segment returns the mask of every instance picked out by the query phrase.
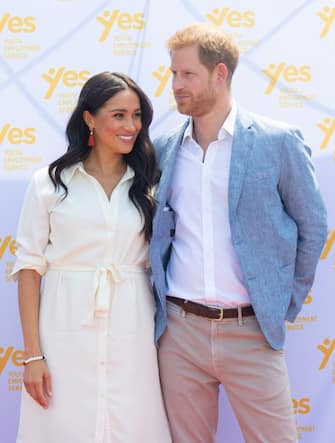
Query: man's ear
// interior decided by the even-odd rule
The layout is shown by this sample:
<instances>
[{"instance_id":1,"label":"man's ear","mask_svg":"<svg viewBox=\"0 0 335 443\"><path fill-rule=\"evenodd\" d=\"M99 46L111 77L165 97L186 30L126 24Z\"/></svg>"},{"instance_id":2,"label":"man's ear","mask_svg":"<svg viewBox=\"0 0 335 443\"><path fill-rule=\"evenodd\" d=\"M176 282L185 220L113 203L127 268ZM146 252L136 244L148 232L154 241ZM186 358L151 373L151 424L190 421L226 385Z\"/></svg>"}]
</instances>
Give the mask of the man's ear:
<instances>
[{"instance_id":1,"label":"man's ear","mask_svg":"<svg viewBox=\"0 0 335 443\"><path fill-rule=\"evenodd\" d=\"M224 63L220 63L216 65L217 75L218 80L220 81L227 82L229 76L229 72L227 67Z\"/></svg>"}]
</instances>

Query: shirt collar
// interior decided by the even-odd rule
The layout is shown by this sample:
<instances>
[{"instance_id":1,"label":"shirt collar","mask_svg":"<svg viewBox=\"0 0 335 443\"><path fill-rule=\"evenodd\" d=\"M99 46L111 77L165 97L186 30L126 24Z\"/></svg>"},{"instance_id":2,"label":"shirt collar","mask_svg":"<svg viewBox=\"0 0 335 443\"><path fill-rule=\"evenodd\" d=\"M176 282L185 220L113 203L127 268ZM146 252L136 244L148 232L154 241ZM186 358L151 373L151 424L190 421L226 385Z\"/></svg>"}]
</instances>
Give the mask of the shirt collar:
<instances>
[{"instance_id":1,"label":"shirt collar","mask_svg":"<svg viewBox=\"0 0 335 443\"><path fill-rule=\"evenodd\" d=\"M218 138L223 138L224 133L228 133L232 138L234 134L234 129L236 120L237 112L237 106L235 100L233 100L231 109L224 122L221 128L220 127Z\"/></svg>"},{"instance_id":2,"label":"shirt collar","mask_svg":"<svg viewBox=\"0 0 335 443\"><path fill-rule=\"evenodd\" d=\"M224 138L226 134L229 134L232 138L233 136L237 113L237 105L235 101L236 100L233 100L231 109L218 133L218 140L219 140ZM194 141L193 134L193 120L194 119L190 118L190 121L184 133L182 144L188 139Z\"/></svg>"}]
</instances>

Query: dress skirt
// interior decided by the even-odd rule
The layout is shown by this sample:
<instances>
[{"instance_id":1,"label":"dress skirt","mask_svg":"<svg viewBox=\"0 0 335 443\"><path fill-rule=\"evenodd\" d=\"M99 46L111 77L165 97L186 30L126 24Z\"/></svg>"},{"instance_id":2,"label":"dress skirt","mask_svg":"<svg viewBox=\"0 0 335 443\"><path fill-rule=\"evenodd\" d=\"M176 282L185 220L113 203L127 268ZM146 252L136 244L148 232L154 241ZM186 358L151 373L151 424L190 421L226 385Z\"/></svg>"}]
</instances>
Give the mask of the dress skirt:
<instances>
[{"instance_id":1,"label":"dress skirt","mask_svg":"<svg viewBox=\"0 0 335 443\"><path fill-rule=\"evenodd\" d=\"M46 411L31 399L24 389L22 393L21 416L17 443L171 443L169 431L160 389L156 350L153 339L154 329L154 303L148 278L145 272L124 272L120 282L115 283L112 273L107 271L104 291L110 291L108 313L105 318L90 317L90 308L83 296L83 288L89 289L95 279L93 271L52 270L46 273L41 297L40 326L41 342L51 374L53 394Z\"/></svg>"}]
</instances>

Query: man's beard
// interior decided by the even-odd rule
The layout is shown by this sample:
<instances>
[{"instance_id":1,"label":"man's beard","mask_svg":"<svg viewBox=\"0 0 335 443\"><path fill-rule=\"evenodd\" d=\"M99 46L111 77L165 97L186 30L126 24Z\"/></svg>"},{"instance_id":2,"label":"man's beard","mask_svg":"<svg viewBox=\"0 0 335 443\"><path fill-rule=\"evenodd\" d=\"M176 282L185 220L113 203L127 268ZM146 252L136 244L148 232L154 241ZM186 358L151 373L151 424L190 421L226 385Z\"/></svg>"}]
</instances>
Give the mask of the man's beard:
<instances>
[{"instance_id":1,"label":"man's beard","mask_svg":"<svg viewBox=\"0 0 335 443\"><path fill-rule=\"evenodd\" d=\"M188 93L189 99L184 103L179 103L176 100L178 110L180 113L194 117L200 117L205 114L211 111L216 102L216 96L214 90L211 88L204 91L196 96Z\"/></svg>"}]
</instances>

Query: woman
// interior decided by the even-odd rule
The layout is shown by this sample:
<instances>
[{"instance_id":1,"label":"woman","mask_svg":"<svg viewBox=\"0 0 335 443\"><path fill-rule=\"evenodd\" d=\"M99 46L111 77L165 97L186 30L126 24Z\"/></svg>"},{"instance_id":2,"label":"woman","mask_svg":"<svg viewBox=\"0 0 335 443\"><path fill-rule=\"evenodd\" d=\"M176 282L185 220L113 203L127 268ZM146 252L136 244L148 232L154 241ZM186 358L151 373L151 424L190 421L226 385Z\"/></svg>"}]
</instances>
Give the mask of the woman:
<instances>
[{"instance_id":1,"label":"woman","mask_svg":"<svg viewBox=\"0 0 335 443\"><path fill-rule=\"evenodd\" d=\"M153 335L154 321L154 303L146 269L148 265L148 249L154 205L152 190L157 174L153 149L147 132L152 119L152 107L147 97L134 81L124 74L103 72L89 79L83 88L66 130L69 146L66 153L46 168L36 172L27 190L20 218L17 239L17 260L14 271L18 276L19 303L25 350L24 384L27 392L23 390L17 443L139 443L167 443L171 442L161 395Z\"/></svg>"}]
</instances>

